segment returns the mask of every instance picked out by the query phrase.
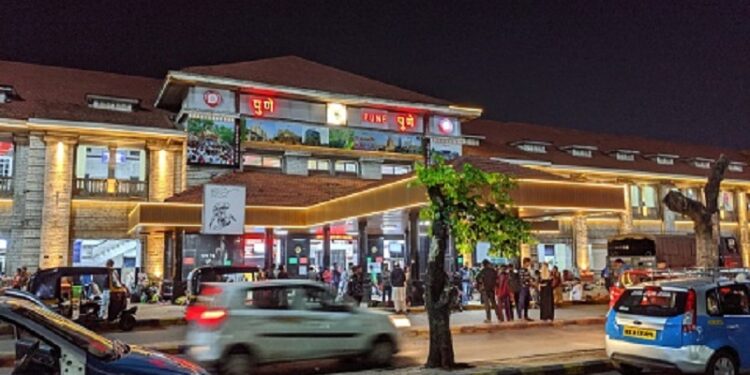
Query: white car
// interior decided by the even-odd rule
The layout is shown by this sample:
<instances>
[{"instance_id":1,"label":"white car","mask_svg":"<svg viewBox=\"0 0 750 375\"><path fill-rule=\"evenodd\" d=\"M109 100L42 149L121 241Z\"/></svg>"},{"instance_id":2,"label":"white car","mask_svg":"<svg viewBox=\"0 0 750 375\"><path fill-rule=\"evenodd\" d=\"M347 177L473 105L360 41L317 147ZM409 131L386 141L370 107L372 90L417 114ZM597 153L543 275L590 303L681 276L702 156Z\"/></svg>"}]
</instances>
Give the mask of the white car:
<instances>
[{"instance_id":1,"label":"white car","mask_svg":"<svg viewBox=\"0 0 750 375\"><path fill-rule=\"evenodd\" d=\"M387 366L398 349L397 331L387 314L368 311L335 301L335 296L325 284L302 280L274 280L270 281L242 283L204 283L198 301L187 309L186 316L189 326L186 340L189 355L194 359L216 369L221 374L247 374L257 365L266 363L337 357L362 357L372 365Z\"/></svg>"}]
</instances>

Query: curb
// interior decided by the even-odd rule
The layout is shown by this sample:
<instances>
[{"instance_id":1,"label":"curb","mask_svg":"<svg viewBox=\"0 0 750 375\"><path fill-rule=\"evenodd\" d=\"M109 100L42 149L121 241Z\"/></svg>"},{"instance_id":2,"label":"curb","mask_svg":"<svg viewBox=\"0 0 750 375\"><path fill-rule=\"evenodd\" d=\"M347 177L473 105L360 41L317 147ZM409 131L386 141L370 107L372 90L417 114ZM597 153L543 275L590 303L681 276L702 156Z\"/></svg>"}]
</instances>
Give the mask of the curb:
<instances>
[{"instance_id":1,"label":"curb","mask_svg":"<svg viewBox=\"0 0 750 375\"><path fill-rule=\"evenodd\" d=\"M565 364L546 365L536 367L514 368L510 368L491 371L490 374L497 375L527 375L531 374L538 375L560 375L587 374L597 372L605 372L613 369L611 362L604 360L592 360L575 363Z\"/></svg>"},{"instance_id":2,"label":"curb","mask_svg":"<svg viewBox=\"0 0 750 375\"><path fill-rule=\"evenodd\" d=\"M551 322L536 321L530 322L525 322L521 321L512 323L486 324L465 325L451 326L450 330L452 335L487 333L489 334L509 330L515 330L531 328L546 327L553 327L557 328L566 326L577 325L585 326L588 325L603 325L606 319L603 317L593 317L589 318L585 318L565 320L559 320ZM408 337L425 337L429 336L429 327L421 327L419 328L410 328L402 331L402 335Z\"/></svg>"}]
</instances>

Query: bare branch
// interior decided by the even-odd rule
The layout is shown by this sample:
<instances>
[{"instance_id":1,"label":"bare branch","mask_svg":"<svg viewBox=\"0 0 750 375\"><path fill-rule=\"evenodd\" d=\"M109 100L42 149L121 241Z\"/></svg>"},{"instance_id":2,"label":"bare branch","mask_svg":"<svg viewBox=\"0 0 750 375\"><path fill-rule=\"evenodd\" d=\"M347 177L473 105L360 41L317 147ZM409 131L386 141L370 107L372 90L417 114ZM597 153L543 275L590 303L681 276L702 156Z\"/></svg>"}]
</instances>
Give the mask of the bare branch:
<instances>
[{"instance_id":1,"label":"bare branch","mask_svg":"<svg viewBox=\"0 0 750 375\"><path fill-rule=\"evenodd\" d=\"M718 210L718 198L720 190L720 185L724 177L724 175L729 163L728 159L722 154L712 167L711 173L705 186L704 191L706 202L706 210L708 214L715 214Z\"/></svg>"},{"instance_id":2,"label":"bare branch","mask_svg":"<svg viewBox=\"0 0 750 375\"><path fill-rule=\"evenodd\" d=\"M694 222L701 221L706 211L706 209L702 203L687 197L678 191L671 191L664 197L663 201L667 208L674 212L689 216Z\"/></svg>"}]
</instances>

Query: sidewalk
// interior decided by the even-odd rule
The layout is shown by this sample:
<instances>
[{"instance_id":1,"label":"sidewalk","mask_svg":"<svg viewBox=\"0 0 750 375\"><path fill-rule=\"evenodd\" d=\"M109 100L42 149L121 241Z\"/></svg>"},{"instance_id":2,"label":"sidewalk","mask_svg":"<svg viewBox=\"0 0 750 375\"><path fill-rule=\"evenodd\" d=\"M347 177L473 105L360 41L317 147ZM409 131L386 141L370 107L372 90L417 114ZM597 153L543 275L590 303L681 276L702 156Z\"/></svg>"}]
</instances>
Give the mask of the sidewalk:
<instances>
[{"instance_id":1,"label":"sidewalk","mask_svg":"<svg viewBox=\"0 0 750 375\"><path fill-rule=\"evenodd\" d=\"M529 310L529 317L535 320L531 322L516 321L512 323L498 324L494 315L490 324L484 324L485 314L480 305L470 305L467 311L451 314L451 331L456 334L467 333L490 332L507 329L517 329L541 326L558 326L574 324L602 324L608 305L593 304L589 305L569 305L555 309L555 322L547 323L539 321L539 309ZM185 324L184 319L185 306L167 304L133 304L138 307L137 316L139 326L165 326ZM423 308L406 316L410 322L410 327L404 330L407 335L421 336L428 332L428 317ZM372 308L373 310L388 311L380 308Z\"/></svg>"}]
</instances>

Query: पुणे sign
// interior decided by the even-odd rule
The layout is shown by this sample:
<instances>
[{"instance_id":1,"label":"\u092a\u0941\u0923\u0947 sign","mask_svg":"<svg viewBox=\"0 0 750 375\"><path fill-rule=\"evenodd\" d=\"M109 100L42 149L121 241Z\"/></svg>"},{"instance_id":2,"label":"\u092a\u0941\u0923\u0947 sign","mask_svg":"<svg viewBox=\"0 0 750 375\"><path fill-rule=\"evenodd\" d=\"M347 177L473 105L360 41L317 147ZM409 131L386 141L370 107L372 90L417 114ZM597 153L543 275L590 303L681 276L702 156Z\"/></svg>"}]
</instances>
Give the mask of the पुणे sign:
<instances>
[{"instance_id":1,"label":"\u092a\u0941\u0923\u0947 sign","mask_svg":"<svg viewBox=\"0 0 750 375\"><path fill-rule=\"evenodd\" d=\"M205 184L204 187L204 192L202 212L202 234L239 235L244 234L246 194L246 186Z\"/></svg>"}]
</instances>

